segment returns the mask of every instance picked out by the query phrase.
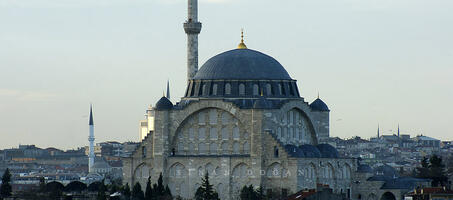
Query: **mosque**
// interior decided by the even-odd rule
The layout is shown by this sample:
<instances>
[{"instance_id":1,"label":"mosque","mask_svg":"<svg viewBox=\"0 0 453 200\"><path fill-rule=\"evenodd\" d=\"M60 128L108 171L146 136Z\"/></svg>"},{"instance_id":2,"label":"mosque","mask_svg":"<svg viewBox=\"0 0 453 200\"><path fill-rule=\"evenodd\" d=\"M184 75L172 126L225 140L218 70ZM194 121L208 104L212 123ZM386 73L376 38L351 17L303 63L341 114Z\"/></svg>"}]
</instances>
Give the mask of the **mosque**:
<instances>
[{"instance_id":1,"label":"mosque","mask_svg":"<svg viewBox=\"0 0 453 200\"><path fill-rule=\"evenodd\" d=\"M247 48L243 38L237 48L217 55L211 58L198 70L198 36L202 27L197 18L197 0L189 0L188 20L183 25L188 38L188 78L186 92L179 102L174 103L164 96L153 106L146 111L147 119L140 122L140 129L145 133L142 142L132 156L124 159L124 181L132 185L138 181L144 187L149 176L154 183L161 172L173 195L188 199L193 198L196 190L199 186L203 175L208 171L210 179L221 199L237 199L241 188L245 185L261 186L265 194L277 196L291 194L301 190L315 188L319 185L328 185L336 193L342 193L348 196L352 194L352 178L359 167L356 159L339 157L337 150L330 145L323 143L329 136L329 108L319 97L310 104L300 95L297 83L277 60L261 52Z\"/></svg>"}]
</instances>

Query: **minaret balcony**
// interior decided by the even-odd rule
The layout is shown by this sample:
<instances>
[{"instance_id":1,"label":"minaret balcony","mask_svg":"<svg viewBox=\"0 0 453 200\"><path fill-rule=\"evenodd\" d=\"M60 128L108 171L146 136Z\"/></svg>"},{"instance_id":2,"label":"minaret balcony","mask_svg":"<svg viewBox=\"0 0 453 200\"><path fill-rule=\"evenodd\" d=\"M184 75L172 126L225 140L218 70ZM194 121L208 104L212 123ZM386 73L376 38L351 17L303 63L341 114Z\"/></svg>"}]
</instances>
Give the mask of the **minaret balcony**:
<instances>
[{"instance_id":1,"label":"minaret balcony","mask_svg":"<svg viewBox=\"0 0 453 200\"><path fill-rule=\"evenodd\" d=\"M196 22L188 21L184 23L184 29L187 34L198 34L201 32L202 24L200 22Z\"/></svg>"}]
</instances>

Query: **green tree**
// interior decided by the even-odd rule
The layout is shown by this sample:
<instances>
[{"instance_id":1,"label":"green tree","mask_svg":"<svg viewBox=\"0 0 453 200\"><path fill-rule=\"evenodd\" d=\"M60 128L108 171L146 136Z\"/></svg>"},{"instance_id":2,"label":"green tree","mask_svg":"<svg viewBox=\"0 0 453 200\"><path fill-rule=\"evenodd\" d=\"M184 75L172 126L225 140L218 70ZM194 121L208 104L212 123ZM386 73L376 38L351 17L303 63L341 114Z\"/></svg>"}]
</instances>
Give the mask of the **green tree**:
<instances>
[{"instance_id":1,"label":"green tree","mask_svg":"<svg viewBox=\"0 0 453 200\"><path fill-rule=\"evenodd\" d=\"M106 186L104 180L104 178L101 182L100 186L99 184L98 193L96 199L99 200L107 200L106 191Z\"/></svg>"},{"instance_id":2,"label":"green tree","mask_svg":"<svg viewBox=\"0 0 453 200\"><path fill-rule=\"evenodd\" d=\"M442 158L436 155L434 155L429 159L430 163L429 168L430 173L430 177L428 177L432 179L432 186L435 187L442 186L446 186L447 182L448 182L448 178L446 175L446 171L445 166L442 161Z\"/></svg>"},{"instance_id":3,"label":"green tree","mask_svg":"<svg viewBox=\"0 0 453 200\"><path fill-rule=\"evenodd\" d=\"M149 177L147 183L145 191L145 200L152 200L154 199L153 196L154 198L153 194L153 190L151 186L151 177Z\"/></svg>"},{"instance_id":4,"label":"green tree","mask_svg":"<svg viewBox=\"0 0 453 200\"><path fill-rule=\"evenodd\" d=\"M158 196L163 196L165 193L165 188L163 184L163 177L161 172L158 179L157 188L156 186L155 191L157 195Z\"/></svg>"},{"instance_id":5,"label":"green tree","mask_svg":"<svg viewBox=\"0 0 453 200\"><path fill-rule=\"evenodd\" d=\"M130 200L131 195L131 191L128 183L125 183L127 184L123 187L122 192L122 193L126 200Z\"/></svg>"},{"instance_id":6,"label":"green tree","mask_svg":"<svg viewBox=\"0 0 453 200\"><path fill-rule=\"evenodd\" d=\"M417 167L416 177L417 176L419 178L429 178L429 164L428 159L427 157L423 157L423 158L420 164L421 166L422 167Z\"/></svg>"},{"instance_id":7,"label":"green tree","mask_svg":"<svg viewBox=\"0 0 453 200\"><path fill-rule=\"evenodd\" d=\"M11 174L9 170L9 168L7 168L4 173L2 177L2 185L0 187L0 197L4 198L5 197L10 197L12 192L12 188L10 184L11 180Z\"/></svg>"},{"instance_id":8,"label":"green tree","mask_svg":"<svg viewBox=\"0 0 453 200\"><path fill-rule=\"evenodd\" d=\"M265 198L265 196L263 194L262 189L261 187L255 190L253 186L251 185L248 186L244 185L244 186L241 190L240 195L240 199L243 200L260 200Z\"/></svg>"},{"instance_id":9,"label":"green tree","mask_svg":"<svg viewBox=\"0 0 453 200\"><path fill-rule=\"evenodd\" d=\"M132 200L144 200L144 194L141 187L140 183L137 182L134 186L132 190L132 195L131 193Z\"/></svg>"},{"instance_id":10,"label":"green tree","mask_svg":"<svg viewBox=\"0 0 453 200\"><path fill-rule=\"evenodd\" d=\"M219 200L218 193L213 189L213 185L210 184L209 179L209 174L206 172L205 176L202 179L202 183L200 187L196 190L195 197L196 200Z\"/></svg>"}]
</instances>

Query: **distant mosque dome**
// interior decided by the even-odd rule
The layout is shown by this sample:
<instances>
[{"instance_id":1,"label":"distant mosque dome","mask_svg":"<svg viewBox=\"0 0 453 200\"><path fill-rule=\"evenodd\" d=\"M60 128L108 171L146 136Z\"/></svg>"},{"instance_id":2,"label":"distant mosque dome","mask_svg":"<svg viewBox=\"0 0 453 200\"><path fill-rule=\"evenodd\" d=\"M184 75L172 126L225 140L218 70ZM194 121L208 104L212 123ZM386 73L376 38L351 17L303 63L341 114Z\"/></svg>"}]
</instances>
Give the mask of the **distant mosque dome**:
<instances>
[{"instance_id":1,"label":"distant mosque dome","mask_svg":"<svg viewBox=\"0 0 453 200\"><path fill-rule=\"evenodd\" d=\"M328 144L320 144L316 146L319 150L321 153L321 157L326 158L338 158L340 157L338 152L335 147L332 146Z\"/></svg>"},{"instance_id":2,"label":"distant mosque dome","mask_svg":"<svg viewBox=\"0 0 453 200\"><path fill-rule=\"evenodd\" d=\"M315 111L330 111L327 105L318 97L317 99L310 104L310 108Z\"/></svg>"},{"instance_id":3,"label":"distant mosque dome","mask_svg":"<svg viewBox=\"0 0 453 200\"><path fill-rule=\"evenodd\" d=\"M200 69L194 77L195 80L292 80L288 73L278 61L267 55L257 51L249 49L235 49L217 55L208 60Z\"/></svg>"},{"instance_id":4,"label":"distant mosque dome","mask_svg":"<svg viewBox=\"0 0 453 200\"><path fill-rule=\"evenodd\" d=\"M156 104L155 108L157 109L155 110L169 110L173 108L173 104L172 103L167 97L163 96Z\"/></svg>"}]
</instances>

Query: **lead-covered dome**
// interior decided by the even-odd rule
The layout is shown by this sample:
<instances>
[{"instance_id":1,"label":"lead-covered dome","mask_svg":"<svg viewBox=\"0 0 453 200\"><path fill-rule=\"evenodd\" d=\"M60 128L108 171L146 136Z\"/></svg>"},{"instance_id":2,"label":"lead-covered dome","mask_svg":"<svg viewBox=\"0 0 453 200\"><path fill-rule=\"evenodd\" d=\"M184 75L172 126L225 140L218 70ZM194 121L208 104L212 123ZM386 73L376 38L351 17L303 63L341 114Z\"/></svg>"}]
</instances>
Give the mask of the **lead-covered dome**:
<instances>
[{"instance_id":1,"label":"lead-covered dome","mask_svg":"<svg viewBox=\"0 0 453 200\"><path fill-rule=\"evenodd\" d=\"M280 63L272 57L257 51L249 49L235 49L217 55L208 60L199 70L193 79L198 80L292 80L288 73Z\"/></svg>"}]
</instances>

